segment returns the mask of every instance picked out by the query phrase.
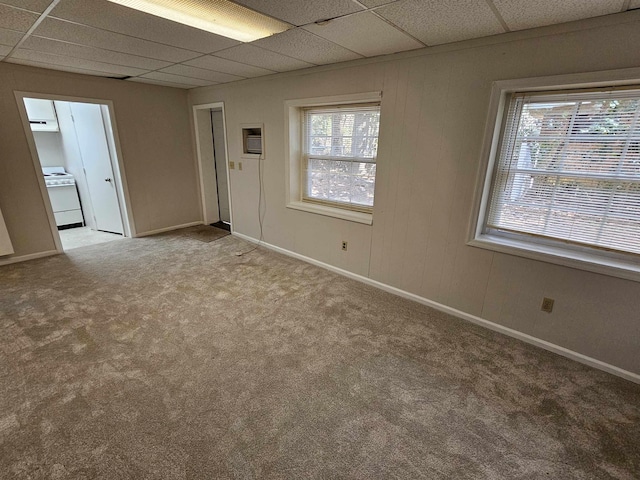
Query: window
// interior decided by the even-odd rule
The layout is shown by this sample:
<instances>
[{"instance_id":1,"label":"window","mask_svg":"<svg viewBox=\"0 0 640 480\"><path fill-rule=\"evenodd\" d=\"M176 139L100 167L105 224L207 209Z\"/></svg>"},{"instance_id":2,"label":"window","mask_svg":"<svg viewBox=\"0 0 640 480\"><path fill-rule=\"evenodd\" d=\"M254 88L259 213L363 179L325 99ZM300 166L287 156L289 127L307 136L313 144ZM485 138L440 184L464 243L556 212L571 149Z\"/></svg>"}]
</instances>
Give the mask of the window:
<instances>
[{"instance_id":1,"label":"window","mask_svg":"<svg viewBox=\"0 0 640 480\"><path fill-rule=\"evenodd\" d=\"M302 171L304 180L302 201L321 203L363 212L371 212L373 207L380 112L380 104L352 105L303 108L304 148Z\"/></svg>"},{"instance_id":2,"label":"window","mask_svg":"<svg viewBox=\"0 0 640 480\"><path fill-rule=\"evenodd\" d=\"M486 198L476 239L614 267L640 272L640 87L612 87L557 91L510 92L504 96L503 127L495 149L491 180L485 187Z\"/></svg>"},{"instance_id":3,"label":"window","mask_svg":"<svg viewBox=\"0 0 640 480\"><path fill-rule=\"evenodd\" d=\"M381 92L362 93L285 101L285 143L287 192L286 205L289 208L371 225L373 220L373 213L380 116Z\"/></svg>"}]
</instances>

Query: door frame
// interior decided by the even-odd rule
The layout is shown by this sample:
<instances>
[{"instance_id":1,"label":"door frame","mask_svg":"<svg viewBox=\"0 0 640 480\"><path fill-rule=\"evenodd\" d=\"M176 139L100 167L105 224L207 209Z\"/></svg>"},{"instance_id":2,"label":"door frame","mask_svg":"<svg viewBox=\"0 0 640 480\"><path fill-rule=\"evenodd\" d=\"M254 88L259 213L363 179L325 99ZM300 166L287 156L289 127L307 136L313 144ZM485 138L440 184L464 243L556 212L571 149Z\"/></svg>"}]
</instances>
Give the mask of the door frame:
<instances>
[{"instance_id":1,"label":"door frame","mask_svg":"<svg viewBox=\"0 0 640 480\"><path fill-rule=\"evenodd\" d=\"M196 154L198 170L199 185L201 204L203 222L207 222L208 213L207 209L205 191L205 185L203 171L203 163L209 159L203 158L201 150L202 140L200 139L199 130L198 111L216 109L220 109L222 113L223 126L224 146L227 164L226 173L226 178L228 190L228 198L230 214L230 227L232 234L234 231L234 227L232 201L232 194L230 176L228 143L227 126L224 102L212 102L214 103L198 104L192 106L194 132L196 147ZM214 170L215 168L215 151L214 153Z\"/></svg>"},{"instance_id":2,"label":"door frame","mask_svg":"<svg viewBox=\"0 0 640 480\"><path fill-rule=\"evenodd\" d=\"M33 133L31 129L23 99L30 98L93 104L106 105L108 109L113 138L116 159L110 158L116 181L116 187L120 184L120 188L116 188L124 230L124 237L136 237L136 230L130 203L130 196L124 168L123 158L118 131L116 123L114 106L111 100L42 93L19 91L14 91L17 104L32 160L56 249L59 254L64 252L52 207L42 171L42 166L38 154Z\"/></svg>"}]
</instances>

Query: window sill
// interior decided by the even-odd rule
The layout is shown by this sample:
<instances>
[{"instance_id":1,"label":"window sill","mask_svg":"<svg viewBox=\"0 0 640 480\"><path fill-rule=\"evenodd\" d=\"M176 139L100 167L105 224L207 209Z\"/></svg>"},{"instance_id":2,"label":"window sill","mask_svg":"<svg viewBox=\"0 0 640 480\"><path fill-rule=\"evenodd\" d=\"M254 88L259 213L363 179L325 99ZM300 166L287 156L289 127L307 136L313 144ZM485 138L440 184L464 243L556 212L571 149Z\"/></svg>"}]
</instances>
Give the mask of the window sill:
<instances>
[{"instance_id":1,"label":"window sill","mask_svg":"<svg viewBox=\"0 0 640 480\"><path fill-rule=\"evenodd\" d=\"M295 202L289 202L286 206L288 208L331 217L338 218L344 220L360 223L368 225L372 225L373 214L358 212L322 205L297 201Z\"/></svg>"},{"instance_id":2,"label":"window sill","mask_svg":"<svg viewBox=\"0 0 640 480\"><path fill-rule=\"evenodd\" d=\"M516 239L506 238L498 235L482 234L467 243L468 245L522 257L615 277L640 282L640 264L603 254L599 255L587 248L573 249Z\"/></svg>"}]
</instances>

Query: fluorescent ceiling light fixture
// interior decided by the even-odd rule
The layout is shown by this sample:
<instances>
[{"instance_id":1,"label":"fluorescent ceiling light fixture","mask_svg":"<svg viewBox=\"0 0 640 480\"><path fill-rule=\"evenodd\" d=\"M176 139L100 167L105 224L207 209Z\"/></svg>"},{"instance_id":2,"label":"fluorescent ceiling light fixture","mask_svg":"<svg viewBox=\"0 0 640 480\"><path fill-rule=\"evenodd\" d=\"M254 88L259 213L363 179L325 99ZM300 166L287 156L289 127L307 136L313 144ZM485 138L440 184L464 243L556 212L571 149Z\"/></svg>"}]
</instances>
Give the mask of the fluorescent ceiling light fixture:
<instances>
[{"instance_id":1,"label":"fluorescent ceiling light fixture","mask_svg":"<svg viewBox=\"0 0 640 480\"><path fill-rule=\"evenodd\" d=\"M114 3L206 31L243 42L249 42L288 30L292 26L287 23L259 13L227 0L108 0Z\"/></svg>"}]
</instances>

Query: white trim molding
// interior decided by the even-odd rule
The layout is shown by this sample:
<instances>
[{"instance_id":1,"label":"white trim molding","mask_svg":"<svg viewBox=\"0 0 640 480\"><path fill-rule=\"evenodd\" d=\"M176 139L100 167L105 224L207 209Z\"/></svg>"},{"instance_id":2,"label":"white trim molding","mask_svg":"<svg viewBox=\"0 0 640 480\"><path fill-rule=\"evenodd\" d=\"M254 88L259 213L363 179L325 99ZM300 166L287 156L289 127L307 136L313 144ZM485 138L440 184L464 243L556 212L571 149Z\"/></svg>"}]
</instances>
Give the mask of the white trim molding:
<instances>
[{"instance_id":1,"label":"white trim molding","mask_svg":"<svg viewBox=\"0 0 640 480\"><path fill-rule=\"evenodd\" d=\"M37 259L57 255L62 253L54 249L48 251L40 252L24 255L7 257L9 258L0 259L0 266L24 262Z\"/></svg>"},{"instance_id":2,"label":"white trim molding","mask_svg":"<svg viewBox=\"0 0 640 480\"><path fill-rule=\"evenodd\" d=\"M323 215L368 225L372 225L373 219L373 214L361 212L325 205L299 201L291 201L285 205L289 208L315 214Z\"/></svg>"},{"instance_id":3,"label":"white trim molding","mask_svg":"<svg viewBox=\"0 0 640 480\"><path fill-rule=\"evenodd\" d=\"M484 230L489 204L489 198L502 130L509 97L515 92L534 92L538 91L627 86L640 84L640 67L615 70L497 81L493 83L485 127L483 144L479 163L473 207L469 224L467 245L513 255L634 281L640 281L640 263L630 255L602 251L587 247L569 245L561 241L540 239L518 234L493 234Z\"/></svg>"},{"instance_id":4,"label":"white trim molding","mask_svg":"<svg viewBox=\"0 0 640 480\"><path fill-rule=\"evenodd\" d=\"M593 358L519 331L515 330L468 313L403 290L369 278L325 263L274 245L260 241L252 237L236 232L232 233L236 236L247 241L258 244L276 252L289 256L325 269L407 299L412 300L440 311L508 336L557 354L578 362L636 383L640 384L640 374L635 373Z\"/></svg>"},{"instance_id":5,"label":"white trim molding","mask_svg":"<svg viewBox=\"0 0 640 480\"><path fill-rule=\"evenodd\" d=\"M139 233L137 233L135 238L139 238L167 232L181 229L199 225L203 225L204 222L200 220L200 221L191 222L183 224L171 226Z\"/></svg>"},{"instance_id":6,"label":"white trim molding","mask_svg":"<svg viewBox=\"0 0 640 480\"><path fill-rule=\"evenodd\" d=\"M201 139L199 132L198 111L203 110L220 110L222 113L225 157L227 162L226 174L226 178L228 189L228 197L230 216L230 226L233 231L233 215L231 185L231 180L229 164L229 158L227 124L224 102L212 102L204 104L196 104L192 105L192 129L194 137L198 180L198 185L203 219L203 223L208 223L218 212L208 212L206 198L207 194L213 195L217 200L218 196L218 192L207 192L205 183L204 172L204 164L208 159L203 158L202 147L202 143L208 139ZM214 169L215 167L215 157L214 159Z\"/></svg>"},{"instance_id":7,"label":"white trim molding","mask_svg":"<svg viewBox=\"0 0 640 480\"><path fill-rule=\"evenodd\" d=\"M112 166L116 180L116 190L124 232L123 237L136 237L136 230L124 165L124 160L117 127L113 100L80 97L43 93L39 93L20 91L13 91L16 101L35 171L40 173L42 168L34 138L27 115L24 98L33 98L69 102L95 104L107 107L107 115L113 136L111 140L107 134L107 143L114 148L115 152L110 151ZM63 248L43 175L38 174L37 178L44 207L47 214L50 229L57 252L62 254Z\"/></svg>"},{"instance_id":8,"label":"white trim molding","mask_svg":"<svg viewBox=\"0 0 640 480\"><path fill-rule=\"evenodd\" d=\"M303 141L302 108L307 107L342 105L373 102L381 102L383 94L379 91L347 94L309 98L285 100L284 104L285 146L285 181L286 207L305 212L338 218L344 220L371 225L373 221L373 214L353 211L343 208L302 201L302 177L303 173L301 164L303 152Z\"/></svg>"},{"instance_id":9,"label":"white trim molding","mask_svg":"<svg viewBox=\"0 0 640 480\"><path fill-rule=\"evenodd\" d=\"M8 255L11 255L15 253L5 222L3 216L1 209L0 211L0 257Z\"/></svg>"}]
</instances>

